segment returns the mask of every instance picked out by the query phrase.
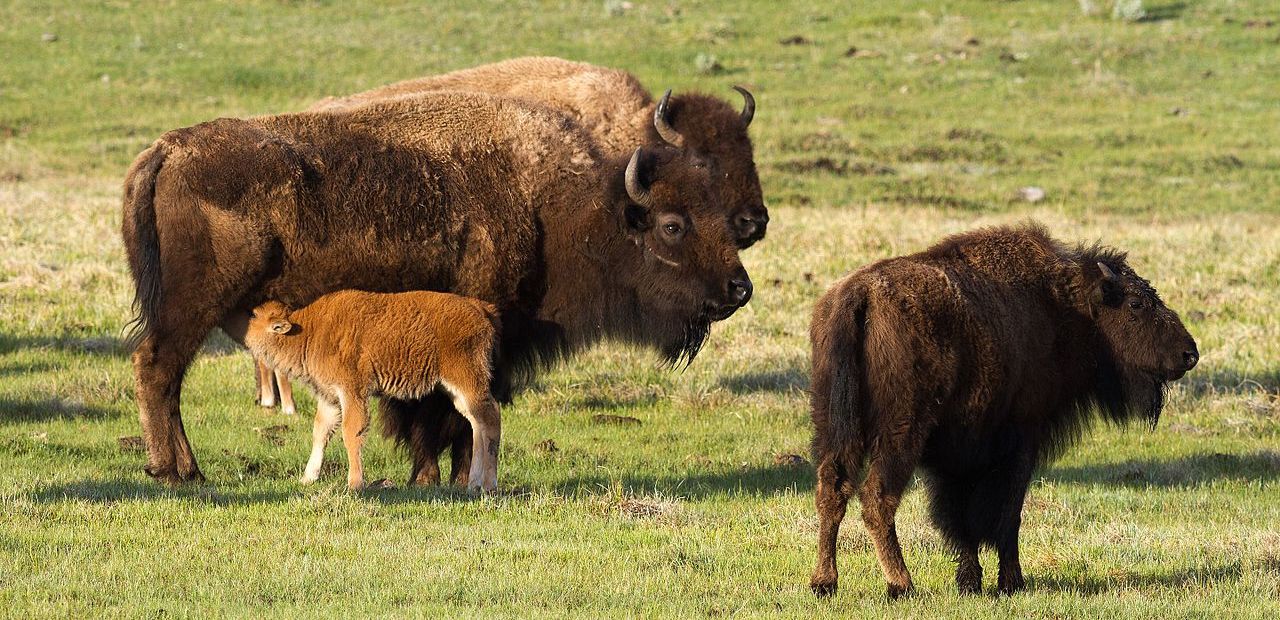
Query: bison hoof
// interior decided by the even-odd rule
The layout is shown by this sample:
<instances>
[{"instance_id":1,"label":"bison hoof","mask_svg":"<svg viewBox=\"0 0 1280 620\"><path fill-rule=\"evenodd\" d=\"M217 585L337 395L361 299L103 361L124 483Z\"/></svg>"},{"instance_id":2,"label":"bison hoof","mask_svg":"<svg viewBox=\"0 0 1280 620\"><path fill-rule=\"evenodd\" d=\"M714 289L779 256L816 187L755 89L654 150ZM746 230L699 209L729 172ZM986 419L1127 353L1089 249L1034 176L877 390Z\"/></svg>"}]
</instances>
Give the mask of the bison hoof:
<instances>
[{"instance_id":1,"label":"bison hoof","mask_svg":"<svg viewBox=\"0 0 1280 620\"><path fill-rule=\"evenodd\" d=\"M958 592L962 594L977 594L981 592L982 576L981 568L975 570L961 570L957 571L956 580Z\"/></svg>"},{"instance_id":2,"label":"bison hoof","mask_svg":"<svg viewBox=\"0 0 1280 620\"><path fill-rule=\"evenodd\" d=\"M910 593L913 589L913 585L909 582L906 584L887 584L887 595L890 600L896 600Z\"/></svg>"},{"instance_id":3,"label":"bison hoof","mask_svg":"<svg viewBox=\"0 0 1280 620\"><path fill-rule=\"evenodd\" d=\"M837 591L837 581L834 579L824 579L814 578L810 584L810 588L814 595L819 598L828 598L834 595Z\"/></svg>"},{"instance_id":4,"label":"bison hoof","mask_svg":"<svg viewBox=\"0 0 1280 620\"><path fill-rule=\"evenodd\" d=\"M168 485L175 486L187 483L201 483L205 482L205 478L199 470L194 468L187 472L182 472L173 466L163 467L147 465L143 469L146 474L152 478Z\"/></svg>"},{"instance_id":5,"label":"bison hoof","mask_svg":"<svg viewBox=\"0 0 1280 620\"><path fill-rule=\"evenodd\" d=\"M1010 578L1000 578L998 585L998 593L1002 595L1012 595L1025 588L1025 583L1021 575L1018 575Z\"/></svg>"}]
</instances>

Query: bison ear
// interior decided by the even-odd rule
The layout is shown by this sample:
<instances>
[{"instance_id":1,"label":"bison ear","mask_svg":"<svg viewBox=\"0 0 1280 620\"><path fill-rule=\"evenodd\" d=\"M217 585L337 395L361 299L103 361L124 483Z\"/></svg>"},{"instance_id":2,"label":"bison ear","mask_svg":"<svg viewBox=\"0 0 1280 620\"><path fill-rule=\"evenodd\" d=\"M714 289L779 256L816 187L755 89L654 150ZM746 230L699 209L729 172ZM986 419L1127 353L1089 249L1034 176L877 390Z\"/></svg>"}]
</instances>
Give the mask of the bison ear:
<instances>
[{"instance_id":1,"label":"bison ear","mask_svg":"<svg viewBox=\"0 0 1280 620\"><path fill-rule=\"evenodd\" d=\"M1095 306L1118 307L1123 300L1123 290L1119 278L1108 266L1101 262L1097 262L1099 273L1093 292L1093 301Z\"/></svg>"},{"instance_id":2,"label":"bison ear","mask_svg":"<svg viewBox=\"0 0 1280 620\"><path fill-rule=\"evenodd\" d=\"M272 333L281 334L288 334L292 329L293 325L286 319L277 319L270 322L269 329Z\"/></svg>"}]
</instances>

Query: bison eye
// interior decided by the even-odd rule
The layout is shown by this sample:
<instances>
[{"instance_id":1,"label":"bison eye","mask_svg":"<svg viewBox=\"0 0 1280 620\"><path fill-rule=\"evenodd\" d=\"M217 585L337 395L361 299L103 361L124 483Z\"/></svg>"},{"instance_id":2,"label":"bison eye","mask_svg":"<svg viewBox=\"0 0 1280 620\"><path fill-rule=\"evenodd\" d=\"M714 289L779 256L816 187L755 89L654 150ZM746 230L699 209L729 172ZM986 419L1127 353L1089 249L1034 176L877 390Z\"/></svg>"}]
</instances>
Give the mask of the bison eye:
<instances>
[{"instance_id":1,"label":"bison eye","mask_svg":"<svg viewBox=\"0 0 1280 620\"><path fill-rule=\"evenodd\" d=\"M663 228L666 233L671 236L677 236L681 232L681 228L678 224L672 223L666 223Z\"/></svg>"},{"instance_id":2,"label":"bison eye","mask_svg":"<svg viewBox=\"0 0 1280 620\"><path fill-rule=\"evenodd\" d=\"M1140 298L1132 298L1128 304L1130 309L1135 310L1141 310L1144 304Z\"/></svg>"}]
</instances>

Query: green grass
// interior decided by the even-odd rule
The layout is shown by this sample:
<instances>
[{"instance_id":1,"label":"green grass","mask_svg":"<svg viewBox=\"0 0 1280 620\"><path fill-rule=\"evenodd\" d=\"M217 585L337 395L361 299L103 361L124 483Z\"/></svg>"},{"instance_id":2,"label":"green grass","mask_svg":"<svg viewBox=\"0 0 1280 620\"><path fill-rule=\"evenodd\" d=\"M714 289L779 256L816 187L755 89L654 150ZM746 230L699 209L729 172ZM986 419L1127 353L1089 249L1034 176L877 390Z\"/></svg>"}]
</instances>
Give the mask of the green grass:
<instances>
[{"instance_id":1,"label":"green grass","mask_svg":"<svg viewBox=\"0 0 1280 620\"><path fill-rule=\"evenodd\" d=\"M751 2L641 2L617 17L601 2L359 5L335 2L247 2L230 5L165 2L39 3L11 0L0 6L0 422L0 610L11 616L161 615L616 616L1161 617L1280 617L1280 321L1280 108L1274 104L1280 56L1280 10L1263 1L1148 2L1149 21L1133 23L1083 15L1074 1L861 3L843 8ZM296 484L307 454L311 399L293 419L253 407L250 360L218 337L188 375L183 416L210 484L170 491L142 476L143 454L120 446L118 438L140 434L121 329L129 315L130 287L118 237L119 183L131 158L164 130L213 118L302 109L315 98L529 53L560 55L633 70L652 90L697 88L732 96L730 84L747 84L760 102L752 133L773 222L768 239L742 255L758 288L751 305L717 328L697 363L683 372L665 371L650 354L606 346L564 366L506 408L500 496L476 499L450 489L398 489L352 495L344 490L340 449L331 449L331 473L315 487ZM816 538L811 468L775 465L776 454L808 454L806 331L811 302L840 274L872 260L921 249L943 234L1030 217L1042 220L1062 239L1097 239L1126 248L1201 343L1202 364L1173 388L1159 429L1100 429L1035 479L1025 511L1022 541L1029 591L1011 598L955 595L950 560L916 493L908 495L898 523L919 594L889 604L870 545L855 517L842 533L840 595L816 602L806 589ZM369 476L404 479L408 460L379 438L366 458ZM1025 184L1046 188L1047 200L1031 206L1014 198ZM634 416L641 426L593 426L600 413ZM698 74L698 54L716 57L721 72ZM985 553L990 590L995 559ZM810 43L781 45L792 34Z\"/></svg>"}]
</instances>

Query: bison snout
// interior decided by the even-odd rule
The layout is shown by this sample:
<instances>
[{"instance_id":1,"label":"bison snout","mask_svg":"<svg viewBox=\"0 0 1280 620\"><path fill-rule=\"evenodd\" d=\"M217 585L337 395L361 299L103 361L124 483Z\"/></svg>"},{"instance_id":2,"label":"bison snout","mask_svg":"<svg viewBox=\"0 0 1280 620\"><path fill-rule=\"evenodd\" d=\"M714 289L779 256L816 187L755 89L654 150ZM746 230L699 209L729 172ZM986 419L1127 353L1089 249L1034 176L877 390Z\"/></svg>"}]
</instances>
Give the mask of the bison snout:
<instances>
[{"instance_id":1,"label":"bison snout","mask_svg":"<svg viewBox=\"0 0 1280 620\"><path fill-rule=\"evenodd\" d=\"M1193 344L1190 350L1184 351L1182 354L1185 371L1189 371L1197 365L1199 357L1196 349Z\"/></svg>"}]
</instances>

